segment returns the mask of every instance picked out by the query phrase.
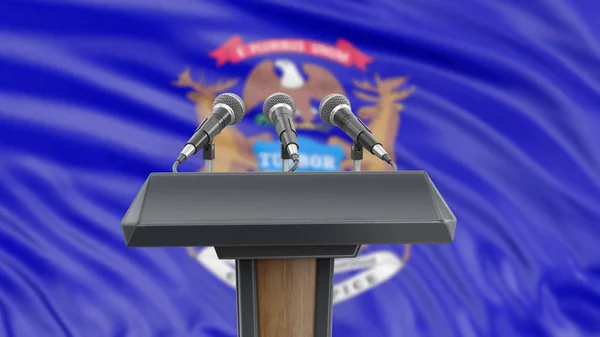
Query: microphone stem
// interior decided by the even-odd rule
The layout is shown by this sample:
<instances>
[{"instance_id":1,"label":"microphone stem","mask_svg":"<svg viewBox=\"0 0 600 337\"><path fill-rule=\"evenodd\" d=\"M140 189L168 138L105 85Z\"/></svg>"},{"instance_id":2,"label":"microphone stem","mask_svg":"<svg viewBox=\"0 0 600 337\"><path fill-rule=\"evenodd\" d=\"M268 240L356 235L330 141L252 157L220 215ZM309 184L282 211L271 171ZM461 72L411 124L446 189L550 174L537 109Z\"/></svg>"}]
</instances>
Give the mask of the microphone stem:
<instances>
[{"instance_id":1,"label":"microphone stem","mask_svg":"<svg viewBox=\"0 0 600 337\"><path fill-rule=\"evenodd\" d=\"M205 162L205 172L209 173L213 171L213 161L215 158L215 145L211 143L208 143L203 149L203 158Z\"/></svg>"},{"instance_id":2,"label":"microphone stem","mask_svg":"<svg viewBox=\"0 0 600 337\"><path fill-rule=\"evenodd\" d=\"M357 172L361 171L361 161L363 158L363 146L355 142L351 145L351 150L350 155L354 165L353 166L354 171Z\"/></svg>"},{"instance_id":3,"label":"microphone stem","mask_svg":"<svg viewBox=\"0 0 600 337\"><path fill-rule=\"evenodd\" d=\"M287 172L289 169L289 159L282 159L282 170L283 172Z\"/></svg>"}]
</instances>

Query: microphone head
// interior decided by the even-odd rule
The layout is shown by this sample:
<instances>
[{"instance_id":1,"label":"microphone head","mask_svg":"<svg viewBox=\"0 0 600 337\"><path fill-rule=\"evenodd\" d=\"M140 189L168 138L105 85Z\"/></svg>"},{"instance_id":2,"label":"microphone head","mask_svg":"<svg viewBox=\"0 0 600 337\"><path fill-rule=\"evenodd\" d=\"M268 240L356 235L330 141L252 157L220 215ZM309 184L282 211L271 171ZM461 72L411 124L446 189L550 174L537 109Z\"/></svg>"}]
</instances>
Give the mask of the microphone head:
<instances>
[{"instance_id":1,"label":"microphone head","mask_svg":"<svg viewBox=\"0 0 600 337\"><path fill-rule=\"evenodd\" d=\"M292 116L294 116L296 112L296 106L294 101L291 96L284 93L274 93L267 98L264 102L263 107L263 113L267 119L272 123L270 119L270 111L275 105L280 104L286 104L291 108L292 112Z\"/></svg>"},{"instance_id":2,"label":"microphone head","mask_svg":"<svg viewBox=\"0 0 600 337\"><path fill-rule=\"evenodd\" d=\"M218 95L215 99L213 103L213 107L218 104L223 104L231 108L234 114L234 118L230 125L236 124L240 122L244 116L245 112L245 108L243 100L237 95L232 93L225 93Z\"/></svg>"},{"instance_id":3,"label":"microphone head","mask_svg":"<svg viewBox=\"0 0 600 337\"><path fill-rule=\"evenodd\" d=\"M349 100L344 96L340 94L330 94L323 98L320 104L319 109L320 115L323 122L327 124L332 125L331 116L334 109L340 105L346 105L351 106Z\"/></svg>"}]
</instances>

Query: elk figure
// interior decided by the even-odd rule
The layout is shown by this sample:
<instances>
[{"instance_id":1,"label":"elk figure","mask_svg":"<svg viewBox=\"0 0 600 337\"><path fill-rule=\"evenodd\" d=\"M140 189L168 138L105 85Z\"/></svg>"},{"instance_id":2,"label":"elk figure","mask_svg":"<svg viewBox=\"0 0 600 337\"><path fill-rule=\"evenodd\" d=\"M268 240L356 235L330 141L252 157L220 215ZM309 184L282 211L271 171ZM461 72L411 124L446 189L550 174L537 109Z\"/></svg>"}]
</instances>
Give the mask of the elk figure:
<instances>
[{"instance_id":1,"label":"elk figure","mask_svg":"<svg viewBox=\"0 0 600 337\"><path fill-rule=\"evenodd\" d=\"M358 109L358 116L365 121L373 133L382 144L392 158L395 158L395 145L400 123L400 112L405 108L401 102L409 96L415 91L415 87L400 88L406 84L408 77L394 77L386 79L381 79L377 73L373 84L368 81L353 81L356 88L353 92L356 97L368 103ZM388 164L373 156L369 155L365 155L362 163L365 170L372 170L376 171L389 170L392 169ZM342 164L342 169L349 169L353 166L349 153L349 142L333 135L329 140L329 144L340 144L348 151L346 159Z\"/></svg>"}]
</instances>

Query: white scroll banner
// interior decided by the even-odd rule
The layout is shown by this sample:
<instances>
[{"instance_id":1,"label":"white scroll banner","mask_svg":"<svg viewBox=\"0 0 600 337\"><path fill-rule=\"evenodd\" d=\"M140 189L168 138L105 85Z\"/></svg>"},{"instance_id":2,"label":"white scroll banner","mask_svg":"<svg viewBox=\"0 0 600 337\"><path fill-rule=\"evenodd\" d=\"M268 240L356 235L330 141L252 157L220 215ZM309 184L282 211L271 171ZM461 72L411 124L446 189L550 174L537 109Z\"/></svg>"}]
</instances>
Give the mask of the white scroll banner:
<instances>
[{"instance_id":1,"label":"white scroll banner","mask_svg":"<svg viewBox=\"0 0 600 337\"><path fill-rule=\"evenodd\" d=\"M377 251L358 256L355 258L345 258L335 259L334 264L334 273L339 274L352 271L361 270L363 271L334 285L333 290L333 303L336 304L347 300L365 292L387 281L397 273L404 267L404 261L391 251ZM234 260L220 260L217 255L213 247L207 247L196 253L196 260L207 269L215 276L232 288L236 288L235 265Z\"/></svg>"}]
</instances>

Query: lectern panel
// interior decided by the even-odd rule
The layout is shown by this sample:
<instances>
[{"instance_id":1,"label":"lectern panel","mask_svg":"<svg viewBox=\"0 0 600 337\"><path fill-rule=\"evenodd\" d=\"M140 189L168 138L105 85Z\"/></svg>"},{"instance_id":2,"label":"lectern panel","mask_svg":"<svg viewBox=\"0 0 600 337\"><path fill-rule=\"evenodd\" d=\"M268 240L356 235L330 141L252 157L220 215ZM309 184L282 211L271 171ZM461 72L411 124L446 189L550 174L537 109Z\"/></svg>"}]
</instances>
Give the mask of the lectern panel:
<instances>
[{"instance_id":1,"label":"lectern panel","mask_svg":"<svg viewBox=\"0 0 600 337\"><path fill-rule=\"evenodd\" d=\"M318 223L348 221L364 221L433 220L440 219L440 215L434 205L426 176L419 174L403 174L387 175L375 173L319 173L293 174L271 173L239 174L219 174L192 173L186 175L165 177L157 175L149 180L148 193L141 220L149 225L167 223L176 221L180 223L221 224L253 223L283 225L297 223Z\"/></svg>"},{"instance_id":2,"label":"lectern panel","mask_svg":"<svg viewBox=\"0 0 600 337\"><path fill-rule=\"evenodd\" d=\"M341 245L400 243L450 243L453 239L456 220L426 173L421 171L403 172L267 173L157 173L150 176L122 222L123 229L128 246L144 247L159 246Z\"/></svg>"}]
</instances>

